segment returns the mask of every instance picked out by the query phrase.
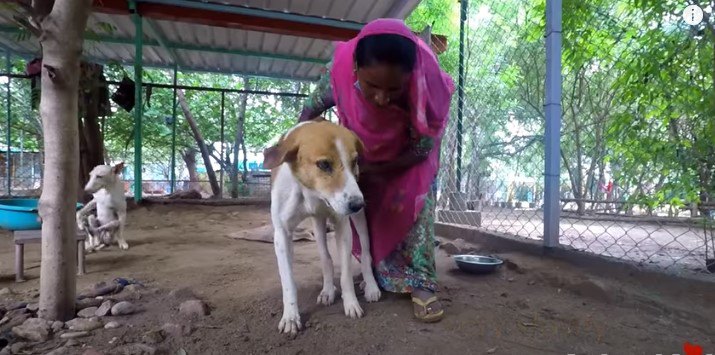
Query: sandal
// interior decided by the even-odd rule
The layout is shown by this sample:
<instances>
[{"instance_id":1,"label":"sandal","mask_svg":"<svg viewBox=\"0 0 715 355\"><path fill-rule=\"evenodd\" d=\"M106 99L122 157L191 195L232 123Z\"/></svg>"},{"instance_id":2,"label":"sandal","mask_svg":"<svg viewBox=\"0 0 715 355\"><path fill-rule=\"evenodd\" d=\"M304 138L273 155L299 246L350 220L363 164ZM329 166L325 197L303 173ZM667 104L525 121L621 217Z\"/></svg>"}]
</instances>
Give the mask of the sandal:
<instances>
[{"instance_id":1,"label":"sandal","mask_svg":"<svg viewBox=\"0 0 715 355\"><path fill-rule=\"evenodd\" d=\"M415 317L421 321L427 323L431 323L440 321L443 318L444 312L440 305L439 310L435 312L432 305L437 302L439 302L438 298L435 295L424 301L417 297L412 297L414 312Z\"/></svg>"}]
</instances>

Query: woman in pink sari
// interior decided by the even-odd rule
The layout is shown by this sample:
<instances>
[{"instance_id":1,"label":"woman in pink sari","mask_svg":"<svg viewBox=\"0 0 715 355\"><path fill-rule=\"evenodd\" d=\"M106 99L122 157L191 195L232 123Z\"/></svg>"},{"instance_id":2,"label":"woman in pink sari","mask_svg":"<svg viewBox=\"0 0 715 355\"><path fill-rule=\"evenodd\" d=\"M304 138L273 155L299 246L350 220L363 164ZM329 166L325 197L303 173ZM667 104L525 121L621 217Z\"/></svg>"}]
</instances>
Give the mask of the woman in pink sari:
<instances>
[{"instance_id":1,"label":"woman in pink sari","mask_svg":"<svg viewBox=\"0 0 715 355\"><path fill-rule=\"evenodd\" d=\"M381 289L390 292L411 294L415 316L422 321L430 322L439 321L445 313L435 293L437 289L434 250L434 215L436 182L439 166L439 151L442 135L448 119L450 103L454 88L453 80L440 69L437 59L427 44L417 37L400 19L378 19L366 25L355 39L337 44L333 59L319 83L317 89L305 104L300 120L308 120L322 114L331 107L335 107L341 124L354 131L362 140L366 149L360 165L360 185L366 200L366 214L376 277ZM355 241L355 257L361 257L357 235L353 229Z\"/></svg>"}]
</instances>

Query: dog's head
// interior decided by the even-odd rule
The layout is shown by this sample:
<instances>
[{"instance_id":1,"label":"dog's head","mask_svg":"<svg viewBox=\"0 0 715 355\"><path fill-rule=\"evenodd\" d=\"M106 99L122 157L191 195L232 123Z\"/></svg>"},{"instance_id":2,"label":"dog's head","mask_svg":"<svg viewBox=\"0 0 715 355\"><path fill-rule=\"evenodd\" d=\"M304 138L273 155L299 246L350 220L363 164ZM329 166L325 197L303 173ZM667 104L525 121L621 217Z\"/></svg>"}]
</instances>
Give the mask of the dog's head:
<instances>
[{"instance_id":1,"label":"dog's head","mask_svg":"<svg viewBox=\"0 0 715 355\"><path fill-rule=\"evenodd\" d=\"M99 165L92 169L89 180L85 187L85 191L89 193L94 193L102 189L112 185L117 181L124 167L124 161L114 166L106 165Z\"/></svg>"},{"instance_id":2,"label":"dog's head","mask_svg":"<svg viewBox=\"0 0 715 355\"><path fill-rule=\"evenodd\" d=\"M358 212L364 207L364 199L357 183L359 173L357 161L364 148L359 138L351 131L342 126L320 119L299 124L281 137L277 144L264 150L264 167L268 169L274 169L285 163L289 166L297 180L310 192L327 203L337 214L348 215Z\"/></svg>"}]
</instances>

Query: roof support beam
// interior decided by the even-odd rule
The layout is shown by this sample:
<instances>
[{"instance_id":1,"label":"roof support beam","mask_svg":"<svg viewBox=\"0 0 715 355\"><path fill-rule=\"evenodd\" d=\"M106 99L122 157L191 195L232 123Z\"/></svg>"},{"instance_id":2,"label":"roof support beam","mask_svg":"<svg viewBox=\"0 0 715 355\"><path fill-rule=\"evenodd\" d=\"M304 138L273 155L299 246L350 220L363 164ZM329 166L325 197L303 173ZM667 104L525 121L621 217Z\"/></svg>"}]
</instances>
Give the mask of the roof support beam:
<instances>
[{"instance_id":1,"label":"roof support beam","mask_svg":"<svg viewBox=\"0 0 715 355\"><path fill-rule=\"evenodd\" d=\"M226 48L218 48L187 44L175 42L167 42L165 37L157 40L144 40L142 45L147 46L163 47L166 50L178 60L179 58L174 50L181 50L196 51L253 57L257 57L273 59L295 61L320 64L326 64L329 60L318 58L306 57L268 53ZM87 32L84 37L85 40L98 42L119 44L134 45L134 38L125 38L115 37ZM18 28L4 25L0 25L0 33L16 34L22 31ZM158 29L158 26L149 26L153 29ZM160 32L154 31L160 37Z\"/></svg>"},{"instance_id":2,"label":"roof support beam","mask_svg":"<svg viewBox=\"0 0 715 355\"><path fill-rule=\"evenodd\" d=\"M339 26L343 21L263 10L245 8L236 6L181 0L171 1L151 0L138 2L137 6L140 14L144 17L159 20L181 22L218 27L234 28L239 29L337 41L345 40L353 37L363 25L356 23L349 23ZM93 0L93 11L113 14L128 14L127 7L127 0Z\"/></svg>"},{"instance_id":3,"label":"roof support beam","mask_svg":"<svg viewBox=\"0 0 715 355\"><path fill-rule=\"evenodd\" d=\"M364 24L360 23L305 15L199 1L179 0L137 0L138 11L144 17L159 20L180 22L218 27L230 28L335 41L346 41L356 36ZM111 14L127 14L127 0L93 0L93 11ZM438 53L445 51L447 46L446 36L433 35L432 41L434 50Z\"/></svg>"},{"instance_id":4,"label":"roof support beam","mask_svg":"<svg viewBox=\"0 0 715 355\"><path fill-rule=\"evenodd\" d=\"M214 74L225 75L231 75L246 76L254 78L260 78L286 80L305 82L312 82L317 81L320 77L295 77L291 76L256 72L238 71L223 70L218 68L196 67L191 67L185 66L180 72L187 73ZM83 55L82 60L94 63L107 65L110 64L118 64L124 66L134 66L134 61L120 61ZM170 64L145 63L144 68L148 68L169 70L173 70L174 66ZM27 60L30 60L37 57L38 53L22 52L12 52L17 56Z\"/></svg>"}]
</instances>

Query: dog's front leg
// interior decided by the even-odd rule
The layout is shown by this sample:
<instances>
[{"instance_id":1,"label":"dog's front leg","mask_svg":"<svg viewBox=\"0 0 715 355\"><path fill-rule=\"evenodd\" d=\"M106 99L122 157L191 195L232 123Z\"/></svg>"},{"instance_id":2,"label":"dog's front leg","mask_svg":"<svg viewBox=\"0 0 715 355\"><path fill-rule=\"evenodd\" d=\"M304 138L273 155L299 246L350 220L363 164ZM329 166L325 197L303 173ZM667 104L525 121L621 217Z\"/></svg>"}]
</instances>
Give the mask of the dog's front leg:
<instances>
[{"instance_id":1,"label":"dog's front leg","mask_svg":"<svg viewBox=\"0 0 715 355\"><path fill-rule=\"evenodd\" d=\"M90 211L95 208L97 203L96 200L93 199L89 202L83 207L78 211L76 213L76 222L79 230L84 230L84 223L85 215Z\"/></svg>"},{"instance_id":2,"label":"dog's front leg","mask_svg":"<svg viewBox=\"0 0 715 355\"><path fill-rule=\"evenodd\" d=\"M332 304L335 300L336 288L333 281L334 273L333 262L328 249L326 233L326 220L323 218L313 218L314 232L318 246L321 263L323 278L323 287L317 299L317 302L327 306Z\"/></svg>"},{"instance_id":3,"label":"dog's front leg","mask_svg":"<svg viewBox=\"0 0 715 355\"><path fill-rule=\"evenodd\" d=\"M283 315L278 327L280 332L285 333L296 334L302 328L299 311L297 303L297 290L292 271L293 245L292 246L291 232L283 225L274 221L274 245L282 287L283 303Z\"/></svg>"},{"instance_id":4,"label":"dog's front leg","mask_svg":"<svg viewBox=\"0 0 715 355\"><path fill-rule=\"evenodd\" d=\"M97 233L96 230L99 226L99 222L97 218L93 215L89 215L87 218L87 239L85 243L85 251L91 252L95 250L99 243L99 238L95 234Z\"/></svg>"},{"instance_id":5,"label":"dog's front leg","mask_svg":"<svg viewBox=\"0 0 715 355\"><path fill-rule=\"evenodd\" d=\"M129 246L124 237L124 231L126 220L126 212L118 212L117 218L118 217L119 224L118 228L116 232L116 237L119 248L123 250L128 250Z\"/></svg>"},{"instance_id":6,"label":"dog's front leg","mask_svg":"<svg viewBox=\"0 0 715 355\"><path fill-rule=\"evenodd\" d=\"M381 292L375 279L372 267L372 261L370 249L370 241L364 209L351 217L356 230L358 234L361 248L361 255L360 259L361 265L361 271L365 284L365 297L368 302L377 302L381 296Z\"/></svg>"},{"instance_id":7,"label":"dog's front leg","mask_svg":"<svg viewBox=\"0 0 715 355\"><path fill-rule=\"evenodd\" d=\"M341 217L336 226L336 242L338 251L340 255L341 271L341 293L344 307L345 315L351 318L359 318L363 316L363 311L359 303L355 292L352 274L350 266L352 247L352 235L350 225L350 221L348 217Z\"/></svg>"}]
</instances>

